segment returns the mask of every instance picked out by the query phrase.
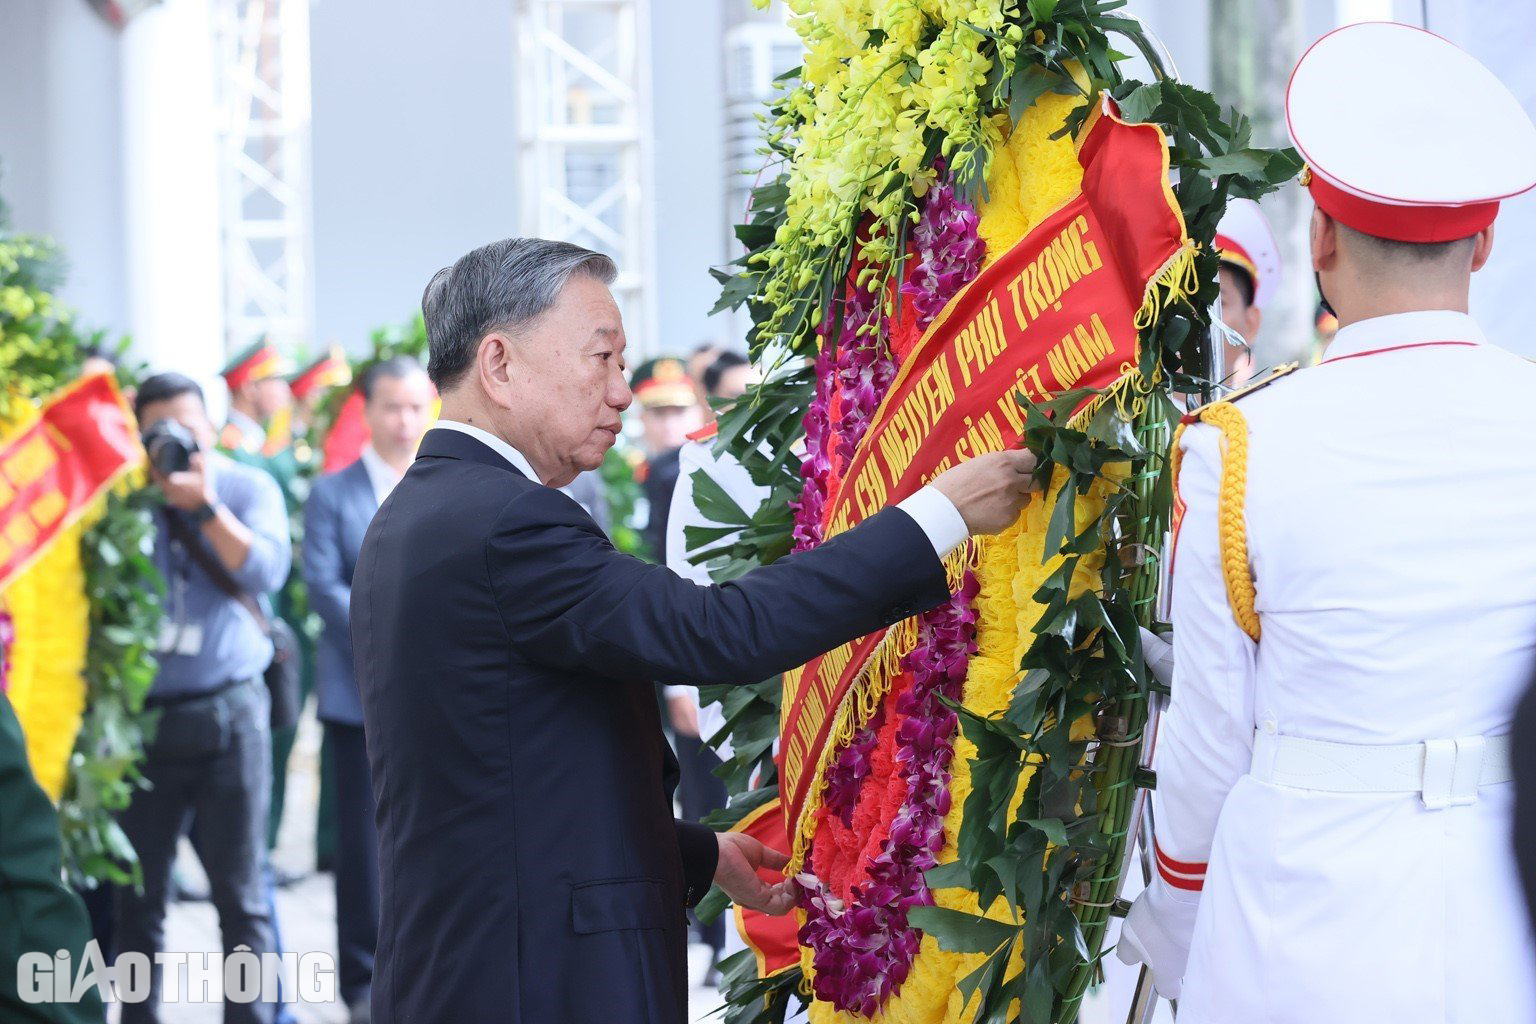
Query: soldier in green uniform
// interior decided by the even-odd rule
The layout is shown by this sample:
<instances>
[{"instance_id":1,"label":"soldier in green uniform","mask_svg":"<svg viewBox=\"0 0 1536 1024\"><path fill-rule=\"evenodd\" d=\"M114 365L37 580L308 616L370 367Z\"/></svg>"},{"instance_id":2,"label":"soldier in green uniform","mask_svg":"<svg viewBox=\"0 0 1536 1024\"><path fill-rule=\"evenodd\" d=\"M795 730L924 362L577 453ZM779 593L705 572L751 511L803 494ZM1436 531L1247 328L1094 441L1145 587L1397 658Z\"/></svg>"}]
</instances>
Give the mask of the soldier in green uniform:
<instances>
[{"instance_id":1,"label":"soldier in green uniform","mask_svg":"<svg viewBox=\"0 0 1536 1024\"><path fill-rule=\"evenodd\" d=\"M22 1024L104 1024L104 1008L97 988L90 987L79 1002L23 1001L17 964L23 954L68 951L71 968L77 973L85 960L84 950L91 934L88 916L79 896L62 883L62 847L55 808L31 774L20 724L11 705L0 688L0 1020ZM53 977L39 979L52 991Z\"/></svg>"},{"instance_id":2,"label":"soldier in green uniform","mask_svg":"<svg viewBox=\"0 0 1536 1024\"><path fill-rule=\"evenodd\" d=\"M314 415L333 388L346 386L352 379L351 366L341 349L334 347L323 356L306 365L287 379L292 397L291 443L269 458L276 464L272 470L289 501L290 525L297 553L303 538L303 503L307 499L311 481L321 471L321 439L312 436ZM293 572L278 601L280 613L295 627L302 653L302 692L305 702L314 689L316 666L315 648L319 627L310 609L300 572L302 567L296 553ZM330 749L322 739L321 756L321 780L316 823L316 864L320 871L329 870L333 863L337 840L335 813L335 786ZM268 840L275 845L284 788L285 773L274 777L274 811ZM274 768L276 772L280 753L284 770L292 744L291 735L281 752L274 739Z\"/></svg>"},{"instance_id":3,"label":"soldier in green uniform","mask_svg":"<svg viewBox=\"0 0 1536 1024\"><path fill-rule=\"evenodd\" d=\"M291 405L291 393L283 374L289 368L277 348L263 338L253 343L231 359L221 372L229 392L229 412L226 424L219 436L219 447L232 455L261 456L267 448L267 425L279 411Z\"/></svg>"},{"instance_id":4,"label":"soldier in green uniform","mask_svg":"<svg viewBox=\"0 0 1536 1024\"><path fill-rule=\"evenodd\" d=\"M263 338L251 344L231 359L221 372L229 392L228 419L219 436L219 448L237 461L265 470L281 487L292 526L301 513L308 486L293 441L291 426L293 399L287 373L292 366L272 343ZM301 705L313 681L313 643L306 630L306 615L302 605L302 584L296 567L282 589L274 595L273 611L297 636L300 649ZM268 849L275 846L284 806L287 768L296 733L296 727L272 729L272 786L268 826Z\"/></svg>"}]
</instances>

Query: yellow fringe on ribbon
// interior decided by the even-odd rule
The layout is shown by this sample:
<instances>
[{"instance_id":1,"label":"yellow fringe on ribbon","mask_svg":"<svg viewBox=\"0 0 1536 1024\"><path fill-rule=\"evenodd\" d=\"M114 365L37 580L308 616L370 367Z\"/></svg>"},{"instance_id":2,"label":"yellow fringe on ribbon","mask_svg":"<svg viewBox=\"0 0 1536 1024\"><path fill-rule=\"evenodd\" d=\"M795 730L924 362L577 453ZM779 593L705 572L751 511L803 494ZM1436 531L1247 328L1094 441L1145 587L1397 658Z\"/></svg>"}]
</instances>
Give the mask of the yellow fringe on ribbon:
<instances>
[{"instance_id":1,"label":"yellow fringe on ribbon","mask_svg":"<svg viewBox=\"0 0 1536 1024\"><path fill-rule=\"evenodd\" d=\"M818 825L815 810L821 806L826 775L837 758L874 716L888 694L892 680L900 673L902 660L917 646L918 624L916 617L910 617L890 627L834 713L827 740L815 764L807 791L809 795L795 834L791 836L790 863L784 872L790 878L802 870ZM959 588L966 572L975 568L979 558L979 546L973 541L962 545L942 561L951 593Z\"/></svg>"},{"instance_id":2,"label":"yellow fringe on ribbon","mask_svg":"<svg viewBox=\"0 0 1536 1024\"><path fill-rule=\"evenodd\" d=\"M1235 621L1252 640L1259 641L1261 633L1261 624L1256 608L1256 590L1249 566L1246 539L1245 506L1247 469L1248 432L1245 418L1235 405L1224 401L1206 405L1193 413L1194 419L1216 426L1223 434L1224 448L1219 488L1218 531L1222 571L1229 602ZM1172 470L1176 488L1183 457L1181 443L1187 422L1179 426L1174 436L1171 449Z\"/></svg>"},{"instance_id":3,"label":"yellow fringe on ribbon","mask_svg":"<svg viewBox=\"0 0 1536 1024\"><path fill-rule=\"evenodd\" d=\"M1134 325L1139 331L1148 328L1160 318L1166 308L1174 303L1189 300L1199 289L1200 283L1196 268L1197 243L1187 240L1157 271L1147 285L1142 304L1134 319Z\"/></svg>"}]
</instances>

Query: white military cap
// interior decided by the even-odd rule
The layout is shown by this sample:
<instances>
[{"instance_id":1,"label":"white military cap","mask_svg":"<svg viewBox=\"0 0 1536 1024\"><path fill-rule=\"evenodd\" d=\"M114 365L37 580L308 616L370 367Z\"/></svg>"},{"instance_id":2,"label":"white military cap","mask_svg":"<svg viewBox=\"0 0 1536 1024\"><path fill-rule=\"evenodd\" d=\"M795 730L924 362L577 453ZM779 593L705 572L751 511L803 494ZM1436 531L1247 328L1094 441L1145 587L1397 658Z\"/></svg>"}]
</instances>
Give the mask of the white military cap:
<instances>
[{"instance_id":1,"label":"white military cap","mask_svg":"<svg viewBox=\"0 0 1536 1024\"><path fill-rule=\"evenodd\" d=\"M1302 178L1318 207L1346 226L1378 237L1420 243L1446 241L1473 235L1494 221L1500 201L1536 187L1536 127L1511 92L1479 61L1443 38L1415 27L1385 21L1346 26L1320 38L1301 58L1290 79L1285 102L1290 133L1309 170Z\"/></svg>"},{"instance_id":2,"label":"white military cap","mask_svg":"<svg viewBox=\"0 0 1536 1024\"><path fill-rule=\"evenodd\" d=\"M1215 243L1221 262L1231 264L1247 273L1254 284L1253 306L1262 308L1278 286L1281 265L1277 243L1271 228L1258 203L1247 198L1234 198L1228 201L1227 208L1216 230Z\"/></svg>"}]
</instances>

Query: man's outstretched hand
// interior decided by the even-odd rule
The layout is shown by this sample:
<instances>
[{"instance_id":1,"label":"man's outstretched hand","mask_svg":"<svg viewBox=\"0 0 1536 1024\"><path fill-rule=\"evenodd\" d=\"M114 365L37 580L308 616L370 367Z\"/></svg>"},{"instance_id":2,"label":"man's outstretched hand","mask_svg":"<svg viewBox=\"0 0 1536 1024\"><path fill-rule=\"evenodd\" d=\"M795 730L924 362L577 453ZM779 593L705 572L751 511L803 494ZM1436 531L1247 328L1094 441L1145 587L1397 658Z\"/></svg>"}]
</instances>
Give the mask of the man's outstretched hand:
<instances>
[{"instance_id":1,"label":"man's outstretched hand","mask_svg":"<svg viewBox=\"0 0 1536 1024\"><path fill-rule=\"evenodd\" d=\"M1010 450L980 455L946 471L933 480L931 485L951 501L960 513L972 535L999 534L1013 524L1041 486L1034 477L1039 462L1034 454L1026 450Z\"/></svg>"},{"instance_id":2,"label":"man's outstretched hand","mask_svg":"<svg viewBox=\"0 0 1536 1024\"><path fill-rule=\"evenodd\" d=\"M795 904L793 884L790 880L770 885L763 882L756 874L759 868L782 871L790 859L784 854L765 846L755 838L740 833L726 832L718 834L719 856L714 881L737 905L775 916L786 914Z\"/></svg>"}]
</instances>

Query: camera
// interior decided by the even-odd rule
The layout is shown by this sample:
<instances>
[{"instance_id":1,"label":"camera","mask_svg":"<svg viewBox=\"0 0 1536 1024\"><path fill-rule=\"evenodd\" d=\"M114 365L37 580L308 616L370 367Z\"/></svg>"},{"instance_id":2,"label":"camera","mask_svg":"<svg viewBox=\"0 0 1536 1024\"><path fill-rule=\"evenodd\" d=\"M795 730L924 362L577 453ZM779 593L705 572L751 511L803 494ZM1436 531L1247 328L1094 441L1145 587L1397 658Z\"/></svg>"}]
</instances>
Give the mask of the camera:
<instances>
[{"instance_id":1,"label":"camera","mask_svg":"<svg viewBox=\"0 0 1536 1024\"><path fill-rule=\"evenodd\" d=\"M151 466L163 476L190 469L190 457L201 449L191 431L174 420L166 419L156 423L143 433L141 440Z\"/></svg>"}]
</instances>

